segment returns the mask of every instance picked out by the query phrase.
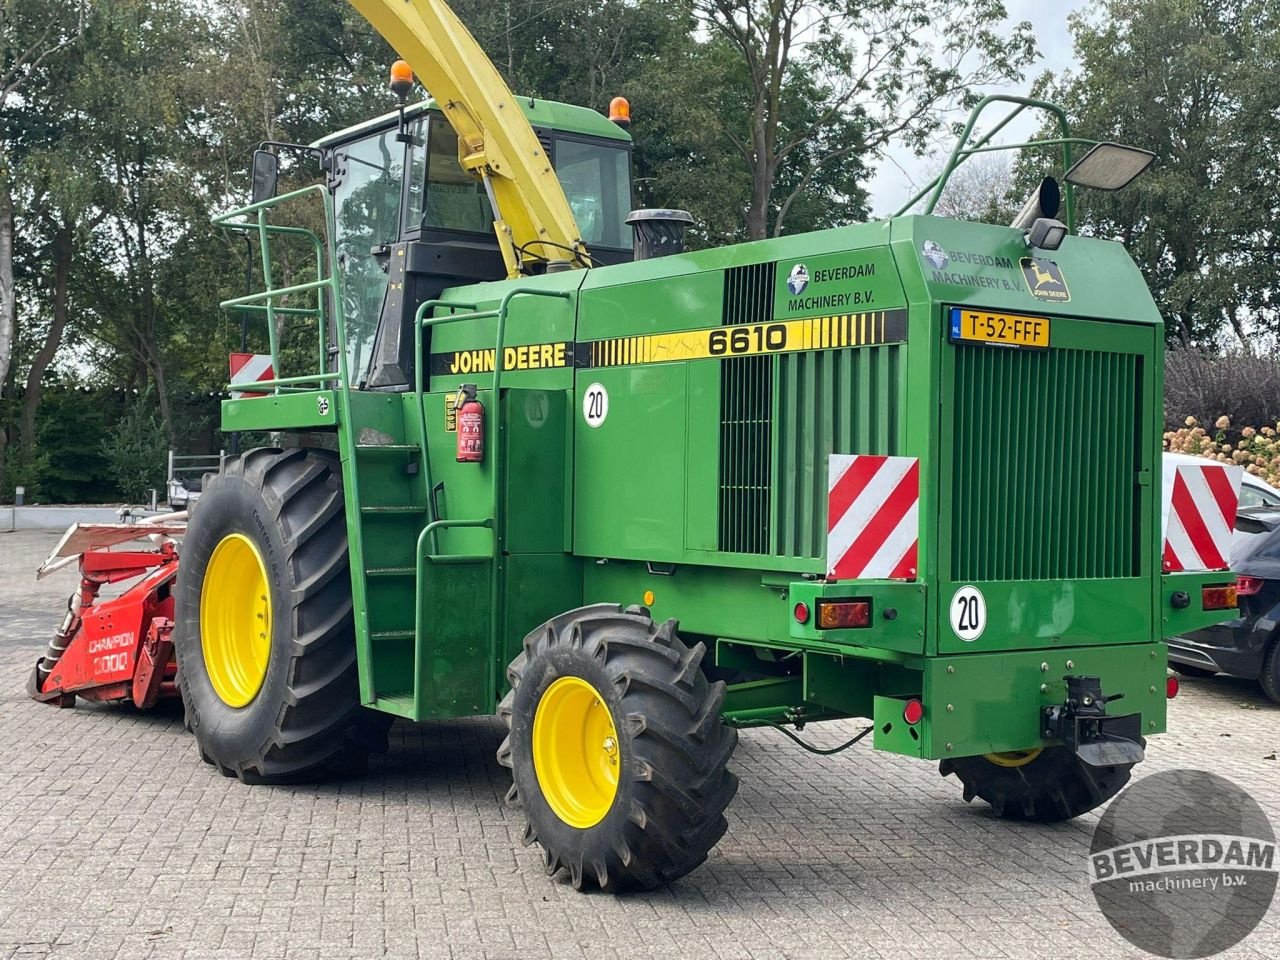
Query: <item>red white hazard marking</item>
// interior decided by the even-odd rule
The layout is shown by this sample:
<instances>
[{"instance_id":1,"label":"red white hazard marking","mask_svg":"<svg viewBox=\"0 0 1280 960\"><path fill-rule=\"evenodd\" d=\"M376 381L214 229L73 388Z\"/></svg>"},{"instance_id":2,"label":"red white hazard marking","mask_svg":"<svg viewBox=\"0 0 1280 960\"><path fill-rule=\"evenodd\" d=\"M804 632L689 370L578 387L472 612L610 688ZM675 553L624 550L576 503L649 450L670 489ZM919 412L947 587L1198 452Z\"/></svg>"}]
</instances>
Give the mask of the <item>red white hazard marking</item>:
<instances>
[{"instance_id":1,"label":"red white hazard marking","mask_svg":"<svg viewBox=\"0 0 1280 960\"><path fill-rule=\"evenodd\" d=\"M230 384L247 384L272 380L275 376L270 355L243 353L230 353ZM246 392L233 390L230 395L234 398L252 398L265 396L268 394L257 392Z\"/></svg>"},{"instance_id":2,"label":"red white hazard marking","mask_svg":"<svg viewBox=\"0 0 1280 960\"><path fill-rule=\"evenodd\" d=\"M919 464L917 458L864 455L833 455L829 457L827 567L829 576L836 579L916 579L919 532Z\"/></svg>"},{"instance_id":3,"label":"red white hazard marking","mask_svg":"<svg viewBox=\"0 0 1280 960\"><path fill-rule=\"evenodd\" d=\"M1165 471L1165 532L1163 544L1163 569L1167 572L1226 570L1229 566L1230 546L1237 508L1243 468L1223 464L1207 463L1203 465L1179 464Z\"/></svg>"}]
</instances>

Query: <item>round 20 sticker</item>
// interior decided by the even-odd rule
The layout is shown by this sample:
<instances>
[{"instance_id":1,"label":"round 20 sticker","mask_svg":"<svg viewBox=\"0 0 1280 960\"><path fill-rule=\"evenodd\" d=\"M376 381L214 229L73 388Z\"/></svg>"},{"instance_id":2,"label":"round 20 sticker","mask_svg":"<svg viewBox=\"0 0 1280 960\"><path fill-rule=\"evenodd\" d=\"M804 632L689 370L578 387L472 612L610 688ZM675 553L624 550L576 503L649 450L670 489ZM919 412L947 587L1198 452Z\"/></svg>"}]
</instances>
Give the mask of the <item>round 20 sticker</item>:
<instances>
[{"instance_id":1,"label":"round 20 sticker","mask_svg":"<svg viewBox=\"0 0 1280 960\"><path fill-rule=\"evenodd\" d=\"M954 633L964 642L972 642L982 634L986 623L986 610L985 599L979 589L971 585L966 585L955 591L950 606L950 622Z\"/></svg>"},{"instance_id":2,"label":"round 20 sticker","mask_svg":"<svg viewBox=\"0 0 1280 960\"><path fill-rule=\"evenodd\" d=\"M583 415L586 422L591 428L599 428L607 418L609 401L607 390L599 382L590 384L583 396Z\"/></svg>"}]
</instances>

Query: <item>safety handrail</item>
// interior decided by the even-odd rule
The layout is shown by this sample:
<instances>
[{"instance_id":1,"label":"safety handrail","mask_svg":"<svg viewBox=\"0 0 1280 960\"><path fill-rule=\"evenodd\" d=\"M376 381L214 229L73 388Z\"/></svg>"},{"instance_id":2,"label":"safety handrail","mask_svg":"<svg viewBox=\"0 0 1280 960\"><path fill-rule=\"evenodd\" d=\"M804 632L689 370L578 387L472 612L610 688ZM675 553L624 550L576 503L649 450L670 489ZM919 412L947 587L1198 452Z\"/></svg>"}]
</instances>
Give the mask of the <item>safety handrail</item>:
<instances>
[{"instance_id":1,"label":"safety handrail","mask_svg":"<svg viewBox=\"0 0 1280 960\"><path fill-rule=\"evenodd\" d=\"M491 430L490 482L492 517L463 520L446 520L435 517L431 489L425 412L421 410L423 394L423 331L428 327L451 322L496 318L494 367L491 387L496 412L499 405L507 318L512 301L521 296L539 296L569 301L573 293L518 286L505 294L496 310L478 310L476 305L437 300L429 300L420 305L415 314L415 392L421 456L421 471L429 521L419 533L416 556L434 565L481 562L485 560L495 560L500 549L501 507L499 484L502 462L502 444L498 429ZM476 554L440 554L437 535L439 530L453 527L487 528L492 530L493 550L488 557ZM496 644L499 584L496 561L490 569L490 610L494 612L490 624L490 645ZM416 600L415 619L423 608L424 594L423 563L417 563L415 596ZM470 311L439 317L426 317L437 305ZM422 687L417 681L418 665L415 660L415 700L422 698ZM424 544L430 539L432 546L430 553L424 553Z\"/></svg>"},{"instance_id":2,"label":"safety handrail","mask_svg":"<svg viewBox=\"0 0 1280 960\"><path fill-rule=\"evenodd\" d=\"M322 183L308 186L227 212L211 219L214 225L245 234L257 232L265 290L221 301L220 308L230 310L238 309L265 315L272 369L280 370L276 316L310 316L317 320L318 373L293 377L282 377L254 383L254 392L270 391L276 395L291 387L316 387L336 380L342 387L349 383L345 349L337 349L338 369L336 373L327 372L327 329L326 290L332 307L337 344L346 344L345 321L336 271L325 269L337 261L334 246L336 219L332 195ZM315 254L316 280L282 287L275 286L269 240L273 237L298 237L310 240ZM269 224L267 213L279 205L311 195L320 197L325 217L325 239L308 228ZM286 307L278 304L283 297L313 291L316 295L315 307Z\"/></svg>"},{"instance_id":3,"label":"safety handrail","mask_svg":"<svg viewBox=\"0 0 1280 960\"><path fill-rule=\"evenodd\" d=\"M572 299L569 291L555 291L526 287L517 287L505 293L496 310L479 311L475 304L465 304L437 299L425 301L415 312L415 393L420 404L424 390L424 372L423 341L425 328L445 323L496 318L495 354L491 388L496 404L501 385L506 323L511 302L519 296L540 296L564 300ZM498 479L501 462L501 445L495 438L491 463L491 490L494 506L495 538L498 527ZM418 416L420 448L422 452L422 477L426 490L430 489L425 416ZM471 311L438 317L426 317L428 312L440 306ZM429 519L435 521L434 508L428 495L427 508ZM438 553L438 545L433 538L433 553Z\"/></svg>"},{"instance_id":4,"label":"safety handrail","mask_svg":"<svg viewBox=\"0 0 1280 960\"><path fill-rule=\"evenodd\" d=\"M1049 146L1061 146L1063 171L1070 169L1072 145L1093 146L1099 141L1071 136L1065 110L1059 104L1037 99L998 94L983 97L973 109L942 171L891 216L896 217L904 215L924 197L930 196L924 211L926 215L932 213L940 199L950 176L963 161L973 154ZM1061 136L1057 137L1003 145L987 146L990 140L1028 107L1043 110L1056 117ZM1016 105L1002 120L970 146L966 146L982 110L994 103L1008 103ZM1074 189L1068 181L1063 183L1063 197L1068 231L1075 232Z\"/></svg>"}]
</instances>

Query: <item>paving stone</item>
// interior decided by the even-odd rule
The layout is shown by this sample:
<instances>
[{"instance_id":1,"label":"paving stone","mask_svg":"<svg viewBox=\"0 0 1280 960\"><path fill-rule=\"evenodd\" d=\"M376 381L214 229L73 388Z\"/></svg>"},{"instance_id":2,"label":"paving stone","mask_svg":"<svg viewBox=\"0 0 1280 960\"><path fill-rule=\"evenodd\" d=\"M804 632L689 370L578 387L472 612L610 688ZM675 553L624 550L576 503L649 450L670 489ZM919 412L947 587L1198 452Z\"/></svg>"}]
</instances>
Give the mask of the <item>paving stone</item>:
<instances>
[{"instance_id":1,"label":"paving stone","mask_svg":"<svg viewBox=\"0 0 1280 960\"><path fill-rule=\"evenodd\" d=\"M830 758L811 757L774 732L746 731L733 763L743 785L729 812L729 831L703 867L667 890L623 898L581 894L543 874L538 849L521 847L521 815L503 804L510 776L493 758L503 730L490 718L393 727L390 750L360 779L312 786L247 787L200 762L177 706L148 713L89 704L63 711L25 698L26 677L64 610L75 576L70 570L36 584L32 571L58 538L53 533L0 533L0 917L0 959L279 960L630 958L733 960L932 957L963 958L1059 958L1086 950L1092 958L1135 956L1098 912L1086 880L1085 858L1096 817L1040 828L997 821L982 803L965 805L956 782L939 778L935 766L857 748ZM1244 786L1280 826L1280 762L1264 759L1280 748L1280 708L1267 702L1254 683L1220 679L1187 681L1171 707L1171 734L1152 739L1139 776L1184 765L1213 770ZM1233 960L1280 958L1280 916L1274 911L1251 938L1223 956ZM827 746L837 744L861 727L852 722L810 726L804 735Z\"/></svg>"}]
</instances>

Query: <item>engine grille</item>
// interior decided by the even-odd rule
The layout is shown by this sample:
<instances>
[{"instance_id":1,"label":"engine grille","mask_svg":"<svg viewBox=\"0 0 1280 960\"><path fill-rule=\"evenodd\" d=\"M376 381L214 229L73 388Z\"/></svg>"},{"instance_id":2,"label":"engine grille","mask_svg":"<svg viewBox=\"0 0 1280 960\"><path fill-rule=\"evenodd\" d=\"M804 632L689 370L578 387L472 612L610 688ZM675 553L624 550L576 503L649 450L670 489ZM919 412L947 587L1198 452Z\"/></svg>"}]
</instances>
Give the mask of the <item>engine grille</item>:
<instances>
[{"instance_id":1,"label":"engine grille","mask_svg":"<svg viewBox=\"0 0 1280 960\"><path fill-rule=\"evenodd\" d=\"M951 573L953 582L1130 577L1139 573L1140 522L1138 477L1141 425L1137 422L1143 373L1141 356L1057 347L1049 351L961 348L955 350L954 414L950 419L953 448L951 475Z\"/></svg>"}]
</instances>

